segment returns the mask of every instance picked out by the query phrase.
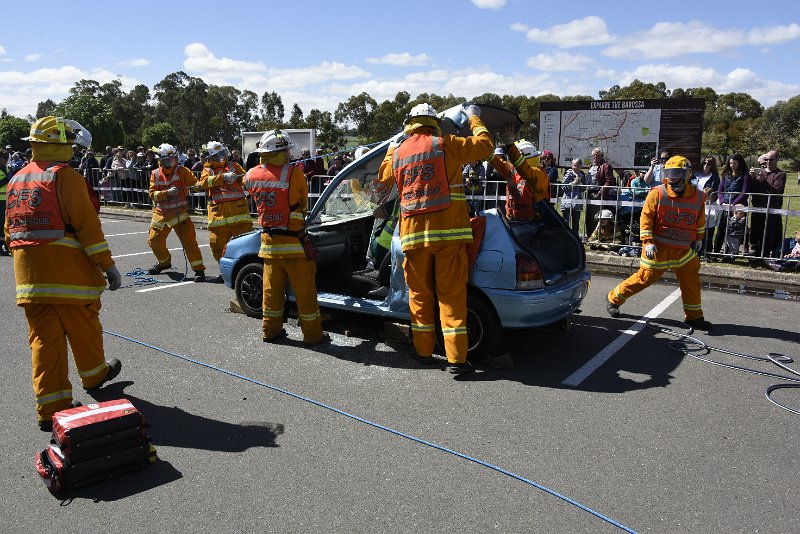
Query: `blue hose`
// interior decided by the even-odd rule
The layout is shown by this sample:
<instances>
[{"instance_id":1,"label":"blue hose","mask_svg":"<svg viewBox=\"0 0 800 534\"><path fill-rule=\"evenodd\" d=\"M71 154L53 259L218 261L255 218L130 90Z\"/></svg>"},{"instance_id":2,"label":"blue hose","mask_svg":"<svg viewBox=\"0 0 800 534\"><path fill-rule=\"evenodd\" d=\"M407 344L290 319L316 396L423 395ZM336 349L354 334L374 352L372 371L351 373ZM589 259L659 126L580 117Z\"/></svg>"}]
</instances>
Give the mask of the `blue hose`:
<instances>
[{"instance_id":1,"label":"blue hose","mask_svg":"<svg viewBox=\"0 0 800 534\"><path fill-rule=\"evenodd\" d=\"M544 486L512 472L468 455L374 422L341 410L327 404L246 376L182 355L174 353L162 348L113 332L103 329L104 333L135 343L168 355L251 383L289 396L309 403L373 427L455 456L480 465L534 487L579 508L584 511L616 527L629 533L636 534L635 531L592 509L557 492Z\"/></svg>"}]
</instances>

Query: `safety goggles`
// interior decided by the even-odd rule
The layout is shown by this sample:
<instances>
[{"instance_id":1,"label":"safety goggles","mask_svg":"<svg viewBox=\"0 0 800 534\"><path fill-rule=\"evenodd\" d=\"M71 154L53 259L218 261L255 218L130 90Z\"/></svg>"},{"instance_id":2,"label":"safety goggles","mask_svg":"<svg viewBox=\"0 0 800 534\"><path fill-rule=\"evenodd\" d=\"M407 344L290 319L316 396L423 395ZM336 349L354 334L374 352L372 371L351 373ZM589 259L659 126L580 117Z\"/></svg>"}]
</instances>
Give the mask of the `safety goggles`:
<instances>
[{"instance_id":1,"label":"safety goggles","mask_svg":"<svg viewBox=\"0 0 800 534\"><path fill-rule=\"evenodd\" d=\"M667 179L672 182L680 180L686 177L686 169L681 167L676 168L667 168L662 170L663 176Z\"/></svg>"},{"instance_id":2,"label":"safety goggles","mask_svg":"<svg viewBox=\"0 0 800 534\"><path fill-rule=\"evenodd\" d=\"M214 162L223 162L227 159L227 155L224 151L213 155L214 156L209 156L208 160L209 159Z\"/></svg>"},{"instance_id":3,"label":"safety goggles","mask_svg":"<svg viewBox=\"0 0 800 534\"><path fill-rule=\"evenodd\" d=\"M166 156L164 157L159 157L159 161L163 166L167 167L172 166L172 165L175 159L175 156Z\"/></svg>"}]
</instances>

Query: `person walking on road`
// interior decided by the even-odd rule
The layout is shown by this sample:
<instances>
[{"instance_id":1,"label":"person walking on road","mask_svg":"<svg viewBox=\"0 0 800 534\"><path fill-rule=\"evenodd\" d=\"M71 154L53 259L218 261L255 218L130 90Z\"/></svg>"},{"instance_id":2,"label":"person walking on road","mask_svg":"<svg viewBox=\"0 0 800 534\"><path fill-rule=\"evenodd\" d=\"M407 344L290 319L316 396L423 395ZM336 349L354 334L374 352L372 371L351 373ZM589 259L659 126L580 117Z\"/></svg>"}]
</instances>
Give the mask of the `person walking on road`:
<instances>
[{"instance_id":1,"label":"person walking on road","mask_svg":"<svg viewBox=\"0 0 800 534\"><path fill-rule=\"evenodd\" d=\"M38 427L44 431L52 431L52 414L71 406L73 398L72 386L69 379L67 346L68 342L83 387L90 391L117 377L122 367L118 359L105 360L99 312L101 308L100 297L106 286L105 271L110 291L119 289L121 281L97 214L89 197L84 177L69 165L73 143L80 141L90 147L92 136L75 122L48 115L33 123L28 138L32 146L31 161L13 176L8 187L7 215L4 228L6 244L12 252L16 282L16 303L23 308L28 323L32 362L32 377Z\"/></svg>"},{"instance_id":2,"label":"person walking on road","mask_svg":"<svg viewBox=\"0 0 800 534\"><path fill-rule=\"evenodd\" d=\"M243 188L244 169L236 162L228 160L228 150L221 142L211 141L205 146L208 153L198 185L207 192L208 200L208 228L210 236L210 246L213 257L218 263L221 258L224 248L230 239L251 230L253 226ZM223 283L222 274L209 280L210 282Z\"/></svg>"},{"instance_id":3,"label":"person walking on road","mask_svg":"<svg viewBox=\"0 0 800 534\"><path fill-rule=\"evenodd\" d=\"M148 239L148 243L158 262L148 270L148 274L154 275L172 267L171 256L166 244L169 233L174 228L181 242L190 265L195 274L194 282L203 282L205 278L205 268L196 238L196 232L188 212L187 195L190 187L196 185L197 179L191 171L178 163L178 152L172 145L165 143L153 149L159 155L159 167L151 171L149 195L154 206Z\"/></svg>"},{"instance_id":4,"label":"person walking on road","mask_svg":"<svg viewBox=\"0 0 800 534\"><path fill-rule=\"evenodd\" d=\"M697 255L702 246L705 232L705 193L690 183L691 164L685 157L677 155L670 158L662 168L663 183L649 192L646 198L640 220L640 232L643 248L639 270L608 293L607 298L607 311L613 318L620 315L619 307L629 298L659 280L666 270L672 270L676 275L681 292L686 323L696 329L708 331L713 326L704 317L701 305L700 261Z\"/></svg>"},{"instance_id":5,"label":"person walking on road","mask_svg":"<svg viewBox=\"0 0 800 534\"><path fill-rule=\"evenodd\" d=\"M300 164L290 164L291 150L295 145L287 133L281 130L272 130L263 134L256 152L260 153L260 164L247 171L245 185L256 204L258 212L258 221L262 231L259 257L263 258L263 292L262 329L264 342L273 342L288 336L283 324L286 282L290 284L296 298L300 326L303 334L303 343L307 346L316 346L330 341L330 336L322 330L321 319L316 290L316 261L305 231L305 215L308 209L308 186Z\"/></svg>"},{"instance_id":6,"label":"person walking on road","mask_svg":"<svg viewBox=\"0 0 800 534\"><path fill-rule=\"evenodd\" d=\"M466 360L468 349L467 326L467 284L469 273L467 245L472 242L472 231L461 171L464 164L489 158L494 149L492 136L481 120L479 107L470 105L461 110L472 132L470 137L442 135L441 122L432 106L423 102L411 108L404 125L404 136L397 146L390 146L380 168L378 178L381 189L388 193L396 182L400 200L400 238L405 257L403 268L409 291L409 306L415 358L424 363L434 363L432 355L435 343L435 311L438 303L439 314L449 372L457 376L471 372L472 368Z\"/></svg>"}]
</instances>

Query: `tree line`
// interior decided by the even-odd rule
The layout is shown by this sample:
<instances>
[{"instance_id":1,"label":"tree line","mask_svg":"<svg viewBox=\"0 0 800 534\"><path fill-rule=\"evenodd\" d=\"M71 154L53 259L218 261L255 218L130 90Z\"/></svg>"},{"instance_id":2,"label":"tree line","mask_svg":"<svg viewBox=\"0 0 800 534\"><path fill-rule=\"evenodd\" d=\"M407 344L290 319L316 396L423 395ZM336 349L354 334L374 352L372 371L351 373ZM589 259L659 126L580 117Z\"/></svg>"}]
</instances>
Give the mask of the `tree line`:
<instances>
[{"instance_id":1,"label":"tree line","mask_svg":"<svg viewBox=\"0 0 800 534\"><path fill-rule=\"evenodd\" d=\"M179 71L168 75L151 89L141 84L125 93L119 80L102 84L93 80L81 80L74 85L65 99L57 103L50 99L39 103L35 115L20 119L0 110L0 143L22 151L28 146L19 138L27 136L31 121L47 115L59 115L77 120L90 129L96 150L108 146L151 146L166 142L183 147L198 147L210 140L219 140L234 147L241 146L240 131L260 131L273 128L313 128L319 145L344 146L348 136L357 136L364 143L380 141L398 132L409 109L417 103L428 102L440 111L466 101L501 106L517 113L523 122L520 137L537 140L540 102L597 99L587 95L561 97L551 94L530 97L485 93L469 99L452 95L421 94L412 99L408 92L399 91L392 100L378 102L365 92L352 96L333 112L311 109L307 114L295 103L288 116L281 96L274 91L265 91L260 97L254 92L229 86L217 86ZM703 98L706 102L701 153L724 158L734 153L751 156L776 148L782 160L791 162L795 169L800 169L800 95L766 108L747 93L719 93L709 87L667 89L664 82L653 84L634 80L629 86L615 85L598 93L601 100L684 98Z\"/></svg>"}]
</instances>

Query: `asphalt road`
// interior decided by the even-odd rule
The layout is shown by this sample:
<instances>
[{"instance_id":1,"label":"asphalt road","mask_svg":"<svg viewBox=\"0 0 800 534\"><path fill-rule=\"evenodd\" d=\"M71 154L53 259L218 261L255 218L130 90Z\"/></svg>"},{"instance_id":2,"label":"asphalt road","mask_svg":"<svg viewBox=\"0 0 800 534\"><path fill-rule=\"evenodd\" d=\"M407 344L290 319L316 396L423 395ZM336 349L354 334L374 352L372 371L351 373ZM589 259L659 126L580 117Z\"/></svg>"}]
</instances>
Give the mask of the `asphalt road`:
<instances>
[{"instance_id":1,"label":"asphalt road","mask_svg":"<svg viewBox=\"0 0 800 534\"><path fill-rule=\"evenodd\" d=\"M334 332L332 344L315 351L301 347L299 328L287 326L291 338L281 346L262 344L259 321L227 310L233 291L219 284L170 284L124 288L104 295L101 319L106 330L215 367L205 367L108 333L104 338L106 353L123 361L121 377L96 395L100 400L127 396L148 418L160 461L144 470L76 491L71 500L62 502L49 494L34 470L34 455L49 439L35 425L25 318L15 305L12 260L0 257L0 300L3 306L6 369L0 394L6 415L0 446L5 483L0 488L1 531L21 533L55 530L69 532L618 532L620 528L549 492L472 461L351 418L284 392L301 396L492 465L547 488L637 532L800 532L797 516L798 416L776 407L764 398L765 387L781 381L705 364L668 348L669 337L648 328L634 331L638 320L674 294L675 285L659 284L630 300L617 320L605 313L605 295L620 279L595 275L588 297L569 331L507 331L502 369L480 369L470 381L457 381L438 369L425 368L371 336L348 337ZM706 315L715 325L713 335L699 334L709 344L750 354L798 354L797 301L708 289L703 296ZM103 225L122 273L155 263L146 243L147 222L104 218ZM659 320L676 327L683 313L678 298L661 312ZM773 365L715 353L718 360L779 373ZM217 274L205 231L197 231L210 276ZM798 390L782 390L775 397L800 409ZM185 270L177 239L170 237L176 271ZM72 369L77 400L90 402ZM600 354L608 358L593 371L586 366ZM224 374L220 368L260 383Z\"/></svg>"}]
</instances>

